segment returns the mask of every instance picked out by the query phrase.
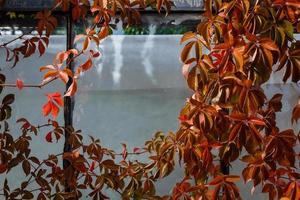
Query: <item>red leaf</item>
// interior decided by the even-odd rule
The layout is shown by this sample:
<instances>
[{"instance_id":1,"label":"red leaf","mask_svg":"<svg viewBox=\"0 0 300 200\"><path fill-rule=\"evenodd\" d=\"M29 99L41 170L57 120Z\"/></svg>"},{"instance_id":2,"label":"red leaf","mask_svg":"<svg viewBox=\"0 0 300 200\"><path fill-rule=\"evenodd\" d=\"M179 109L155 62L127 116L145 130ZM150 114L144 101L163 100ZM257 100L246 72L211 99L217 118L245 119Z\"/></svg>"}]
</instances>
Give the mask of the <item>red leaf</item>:
<instances>
[{"instance_id":1,"label":"red leaf","mask_svg":"<svg viewBox=\"0 0 300 200\"><path fill-rule=\"evenodd\" d=\"M54 97L52 98L61 97L61 94L58 92L53 92L55 93L50 93L46 95L49 97Z\"/></svg>"},{"instance_id":2,"label":"red leaf","mask_svg":"<svg viewBox=\"0 0 300 200\"><path fill-rule=\"evenodd\" d=\"M58 116L59 110L59 106L63 107L63 100L60 93L56 92L54 93L50 93L45 95L48 97L48 101L43 107L43 115L46 116L50 114L51 113L54 119L55 118Z\"/></svg>"},{"instance_id":3,"label":"red leaf","mask_svg":"<svg viewBox=\"0 0 300 200\"><path fill-rule=\"evenodd\" d=\"M126 144L122 144L123 149L122 152L122 157L124 161L126 159L128 154L127 149L127 148Z\"/></svg>"},{"instance_id":4,"label":"red leaf","mask_svg":"<svg viewBox=\"0 0 300 200\"><path fill-rule=\"evenodd\" d=\"M140 153L142 149L141 148L135 147L133 150L134 153Z\"/></svg>"},{"instance_id":5,"label":"red leaf","mask_svg":"<svg viewBox=\"0 0 300 200\"><path fill-rule=\"evenodd\" d=\"M24 85L22 80L21 79L17 79L16 81L16 85L19 90L23 89Z\"/></svg>"},{"instance_id":6,"label":"red leaf","mask_svg":"<svg viewBox=\"0 0 300 200\"><path fill-rule=\"evenodd\" d=\"M40 53L40 57L41 56L45 53L45 47L42 41L40 40L38 44L38 49Z\"/></svg>"},{"instance_id":7,"label":"red leaf","mask_svg":"<svg viewBox=\"0 0 300 200\"><path fill-rule=\"evenodd\" d=\"M90 50L90 53L93 58L99 57L100 56L100 52L98 51L94 52L96 51Z\"/></svg>"},{"instance_id":8,"label":"red leaf","mask_svg":"<svg viewBox=\"0 0 300 200\"><path fill-rule=\"evenodd\" d=\"M47 142L52 143L52 134L51 133L53 132L50 132L46 134L45 138Z\"/></svg>"},{"instance_id":9,"label":"red leaf","mask_svg":"<svg viewBox=\"0 0 300 200\"><path fill-rule=\"evenodd\" d=\"M188 120L188 119L187 115L181 115L177 118L182 122L184 122Z\"/></svg>"},{"instance_id":10,"label":"red leaf","mask_svg":"<svg viewBox=\"0 0 300 200\"><path fill-rule=\"evenodd\" d=\"M52 107L52 103L49 101L45 104L44 105L42 111L43 111L43 115L46 116L51 112Z\"/></svg>"},{"instance_id":11,"label":"red leaf","mask_svg":"<svg viewBox=\"0 0 300 200\"><path fill-rule=\"evenodd\" d=\"M250 118L249 122L254 123L252 124L264 126L266 125L263 119L255 118Z\"/></svg>"},{"instance_id":12,"label":"red leaf","mask_svg":"<svg viewBox=\"0 0 300 200\"><path fill-rule=\"evenodd\" d=\"M87 170L84 164L83 163L79 163L79 164L75 166L77 170L81 171L79 172L85 173Z\"/></svg>"},{"instance_id":13,"label":"red leaf","mask_svg":"<svg viewBox=\"0 0 300 200\"><path fill-rule=\"evenodd\" d=\"M94 161L93 160L90 166L89 171L93 171L95 168L95 166L96 162Z\"/></svg>"},{"instance_id":14,"label":"red leaf","mask_svg":"<svg viewBox=\"0 0 300 200\"><path fill-rule=\"evenodd\" d=\"M57 97L53 97L53 99L59 106L63 107L64 105L63 100L61 96L61 95Z\"/></svg>"},{"instance_id":15,"label":"red leaf","mask_svg":"<svg viewBox=\"0 0 300 200\"><path fill-rule=\"evenodd\" d=\"M7 169L7 165L5 164L0 164L0 174L5 172Z\"/></svg>"},{"instance_id":16,"label":"red leaf","mask_svg":"<svg viewBox=\"0 0 300 200\"><path fill-rule=\"evenodd\" d=\"M72 10L72 19L75 21L79 19L80 18L81 10L79 6L75 6Z\"/></svg>"},{"instance_id":17,"label":"red leaf","mask_svg":"<svg viewBox=\"0 0 300 200\"><path fill-rule=\"evenodd\" d=\"M229 138L229 142L230 141L236 140L235 139L240 132L240 131L242 127L242 123L236 123L238 124L234 125L230 132Z\"/></svg>"},{"instance_id":18,"label":"red leaf","mask_svg":"<svg viewBox=\"0 0 300 200\"><path fill-rule=\"evenodd\" d=\"M55 118L58 116L59 111L59 107L53 103L52 104L52 108L51 113L54 119Z\"/></svg>"}]
</instances>

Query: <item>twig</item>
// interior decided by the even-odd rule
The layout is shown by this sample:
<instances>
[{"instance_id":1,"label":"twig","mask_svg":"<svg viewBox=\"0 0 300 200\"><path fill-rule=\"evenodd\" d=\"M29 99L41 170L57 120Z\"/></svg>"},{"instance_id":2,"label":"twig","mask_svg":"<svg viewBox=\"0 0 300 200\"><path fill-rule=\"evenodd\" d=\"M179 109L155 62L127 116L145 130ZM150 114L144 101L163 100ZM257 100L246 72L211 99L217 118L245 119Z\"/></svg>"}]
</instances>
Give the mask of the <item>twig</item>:
<instances>
[{"instance_id":1,"label":"twig","mask_svg":"<svg viewBox=\"0 0 300 200\"><path fill-rule=\"evenodd\" d=\"M4 47L13 42L17 40L22 38L25 34L23 32L23 34L15 38L8 42L1 44L0 47Z\"/></svg>"},{"instance_id":2,"label":"twig","mask_svg":"<svg viewBox=\"0 0 300 200\"><path fill-rule=\"evenodd\" d=\"M48 81L38 84L24 84L23 87L26 88L24 87L31 88L40 88L40 89L50 83L57 79L59 77L55 77L53 78L48 80ZM18 87L17 84L0 84L0 87Z\"/></svg>"}]
</instances>

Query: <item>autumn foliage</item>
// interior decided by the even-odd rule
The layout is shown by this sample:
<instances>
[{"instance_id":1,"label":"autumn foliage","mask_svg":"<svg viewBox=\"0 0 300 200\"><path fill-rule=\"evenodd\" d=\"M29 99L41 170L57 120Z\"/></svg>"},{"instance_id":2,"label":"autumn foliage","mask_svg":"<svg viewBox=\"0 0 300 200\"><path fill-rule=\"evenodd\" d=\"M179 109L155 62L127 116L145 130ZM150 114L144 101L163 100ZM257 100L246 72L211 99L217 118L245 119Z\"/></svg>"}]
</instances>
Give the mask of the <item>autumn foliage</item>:
<instances>
[{"instance_id":1,"label":"autumn foliage","mask_svg":"<svg viewBox=\"0 0 300 200\"><path fill-rule=\"evenodd\" d=\"M139 10L149 7L155 8L159 11L169 12L173 3L169 0L95 0L91 6L88 0L57 0L52 9L36 13L38 35L27 38L22 35L0 46L6 53L6 60L13 63L13 67L21 60L38 52L42 57L49 43L49 38L57 26L57 18L51 13L57 9L71 13L73 20L86 20L87 15L92 15L93 23L85 32L75 36L75 42L82 43L81 49L70 49L57 53L53 62L39 68L44 77L39 85L26 84L20 79L7 83L3 74L0 75L0 89L7 87L15 87L21 90L25 87L33 87L40 88L57 80L64 84L71 83L64 94L55 91L46 95L45 104L41 106L42 113L49 118L45 124L37 126L24 117L16 122L21 124L21 135L17 136L11 134L8 121L13 113L11 105L14 101L14 94L8 94L3 98L0 109L1 130L0 137L0 174L8 174L15 166L22 166L26 179L21 181L18 188L11 188L6 178L0 194L7 199L73 199L86 198L81 194L88 193L90 199L110 199L106 188L110 188L120 194L120 199L183 199L187 200L232 199L241 199L240 192L236 182L243 178L245 183L252 182L253 186L252 193L259 184L263 193L267 193L270 199L300 199L299 153L295 146L299 144L300 136L293 129L281 130L276 126L276 115L282 108L282 94L275 94L268 100L262 87L276 71L284 70L283 82L290 81L297 83L300 79L300 42L295 39L294 33L300 29L300 3L296 0L262 0L258 1L240 0L205 0L205 12L195 31L184 34L180 42L184 45L181 55L183 64L182 71L193 94L186 102L178 117L180 123L177 131L166 134L159 132L141 148L128 149L126 144L122 144L122 152L118 153L103 146L98 139L90 137L90 143L83 143L84 133L72 127L61 126L55 119L64 105L63 97L76 95L78 81L82 72L88 72L93 66L93 59L100 56L100 53L89 48L91 43L98 45L109 35L111 19L120 18L125 27L139 22ZM36 134L44 133L44 127L52 130L45 133L45 140L50 143L60 140L68 133L67 142L72 150L55 155L50 154L48 158L37 158L31 150L30 145ZM178 163L185 172L180 182L174 184L172 191L162 196L156 195L155 182L169 175ZM219 160L227 167L238 158L247 166L238 174L227 174L221 169ZM293 109L291 122L295 124L300 117L300 102ZM80 56L85 56L86 60L71 70L70 64ZM131 155L142 155L150 158L144 162L131 159ZM21 39L23 43L18 48L11 48L9 44ZM71 164L67 167L62 167L60 160L65 159Z\"/></svg>"}]
</instances>

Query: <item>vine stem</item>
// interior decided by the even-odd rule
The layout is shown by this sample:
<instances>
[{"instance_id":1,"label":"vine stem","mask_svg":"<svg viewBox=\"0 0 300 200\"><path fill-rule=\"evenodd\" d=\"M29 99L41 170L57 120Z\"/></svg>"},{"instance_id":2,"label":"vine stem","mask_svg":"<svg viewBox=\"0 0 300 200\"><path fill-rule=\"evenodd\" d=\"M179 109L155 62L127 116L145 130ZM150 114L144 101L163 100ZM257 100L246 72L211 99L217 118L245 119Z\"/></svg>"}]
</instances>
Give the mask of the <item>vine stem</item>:
<instances>
[{"instance_id":1,"label":"vine stem","mask_svg":"<svg viewBox=\"0 0 300 200\"><path fill-rule=\"evenodd\" d=\"M25 34L23 32L23 34L7 42L0 45L0 47L5 47L9 44L12 43L17 40L22 38L22 36L23 38Z\"/></svg>"},{"instance_id":2,"label":"vine stem","mask_svg":"<svg viewBox=\"0 0 300 200\"><path fill-rule=\"evenodd\" d=\"M59 77L55 77L53 78L52 78L47 81L43 82L39 84L24 84L23 87L26 88L40 88L40 89L52 82L58 78ZM1 87L18 87L17 84L0 84Z\"/></svg>"}]
</instances>

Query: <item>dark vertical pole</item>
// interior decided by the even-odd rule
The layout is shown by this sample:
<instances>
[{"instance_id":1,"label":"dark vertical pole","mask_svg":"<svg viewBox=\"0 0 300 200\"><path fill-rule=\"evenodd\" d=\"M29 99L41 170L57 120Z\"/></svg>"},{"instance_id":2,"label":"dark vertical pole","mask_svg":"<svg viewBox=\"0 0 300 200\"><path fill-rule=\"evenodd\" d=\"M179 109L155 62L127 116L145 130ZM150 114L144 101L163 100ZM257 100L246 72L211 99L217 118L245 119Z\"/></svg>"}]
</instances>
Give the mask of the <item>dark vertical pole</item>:
<instances>
[{"instance_id":1,"label":"dark vertical pole","mask_svg":"<svg viewBox=\"0 0 300 200\"><path fill-rule=\"evenodd\" d=\"M221 172L225 175L229 175L229 171L230 172L228 163L224 162L221 158L220 163ZM223 111L227 114L229 114L229 109L223 109Z\"/></svg>"},{"instance_id":2,"label":"dark vertical pole","mask_svg":"<svg viewBox=\"0 0 300 200\"><path fill-rule=\"evenodd\" d=\"M227 163L226 163L222 160L221 159L220 164L221 172L225 175L229 175L229 167Z\"/></svg>"},{"instance_id":3,"label":"dark vertical pole","mask_svg":"<svg viewBox=\"0 0 300 200\"><path fill-rule=\"evenodd\" d=\"M64 97L64 115L65 131L65 135L64 152L70 152L71 150L71 146L68 141L69 139L70 133L69 131L73 124L73 115L74 101L74 97ZM74 37L73 30L73 24L71 15L70 11L66 16L66 28L67 36L66 34L67 39L66 44L66 49L69 50L73 48ZM65 171L70 165L70 162L64 158L63 163L63 167ZM65 191L70 193L71 189L67 180L68 180L66 176L65 187ZM67 67L68 68L72 71L74 70L73 63L70 59L66 62L69 63ZM71 77L66 85L66 90L71 85L72 81Z\"/></svg>"}]
</instances>

